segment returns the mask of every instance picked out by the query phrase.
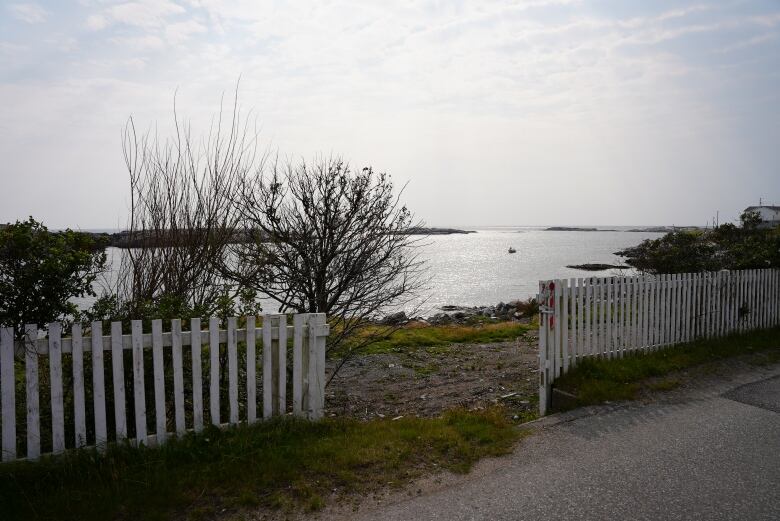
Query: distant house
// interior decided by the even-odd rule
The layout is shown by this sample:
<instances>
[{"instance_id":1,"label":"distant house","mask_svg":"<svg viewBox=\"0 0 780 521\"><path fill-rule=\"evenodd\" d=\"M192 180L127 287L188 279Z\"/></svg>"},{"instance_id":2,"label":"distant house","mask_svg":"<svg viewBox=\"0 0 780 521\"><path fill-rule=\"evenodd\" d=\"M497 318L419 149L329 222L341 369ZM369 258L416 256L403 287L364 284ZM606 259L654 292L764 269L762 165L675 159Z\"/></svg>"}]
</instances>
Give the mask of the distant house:
<instances>
[{"instance_id":1,"label":"distant house","mask_svg":"<svg viewBox=\"0 0 780 521\"><path fill-rule=\"evenodd\" d=\"M770 227L780 226L780 206L751 206L745 209L745 212L755 212L759 214L762 222L761 227L771 228Z\"/></svg>"}]
</instances>

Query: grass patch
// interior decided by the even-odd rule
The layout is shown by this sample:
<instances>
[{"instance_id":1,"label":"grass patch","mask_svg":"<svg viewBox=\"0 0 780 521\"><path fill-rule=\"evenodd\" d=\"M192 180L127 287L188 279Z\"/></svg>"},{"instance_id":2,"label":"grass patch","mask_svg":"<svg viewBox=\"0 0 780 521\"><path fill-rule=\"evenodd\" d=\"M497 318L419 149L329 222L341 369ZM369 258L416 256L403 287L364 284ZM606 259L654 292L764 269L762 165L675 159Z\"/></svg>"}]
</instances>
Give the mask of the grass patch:
<instances>
[{"instance_id":1,"label":"grass patch","mask_svg":"<svg viewBox=\"0 0 780 521\"><path fill-rule=\"evenodd\" d=\"M92 450L74 451L58 457L48 457L37 463L17 462L0 466L0 502L3 520L28 519L167 519L171 517L201 519L262 507L319 510L333 491L365 493L392 484L401 485L435 467L465 473L480 458L508 453L521 433L506 420L501 409L479 412L451 411L436 419L405 418L397 421L379 420L365 423L344 419L330 419L315 423L284 419L221 431L213 428L198 435L189 435L158 448L111 447L104 455Z\"/></svg>"},{"instance_id":2,"label":"grass patch","mask_svg":"<svg viewBox=\"0 0 780 521\"><path fill-rule=\"evenodd\" d=\"M411 323L395 331L387 338L371 344L360 352L367 354L376 354L401 352L416 348L444 347L456 343L471 343L478 344L513 340L525 334L532 326L516 322L506 321L508 322L480 323L464 325L442 325L438 326L415 323Z\"/></svg>"},{"instance_id":3,"label":"grass patch","mask_svg":"<svg viewBox=\"0 0 780 521\"><path fill-rule=\"evenodd\" d=\"M574 369L556 381L555 386L577 396L576 406L590 405L610 401L635 399L643 387L659 390L670 390L680 385L680 381L672 378L663 379L644 385L647 379L664 377L674 372L740 355L755 354L751 359L754 363L767 364L780 361L780 327L740 335L734 335L722 338L699 341L650 353L640 353L617 359L587 358Z\"/></svg>"},{"instance_id":4,"label":"grass patch","mask_svg":"<svg viewBox=\"0 0 780 521\"><path fill-rule=\"evenodd\" d=\"M413 368L416 376L419 377L423 377L438 373L440 369L438 365L430 363L432 364L419 365L415 365Z\"/></svg>"}]
</instances>

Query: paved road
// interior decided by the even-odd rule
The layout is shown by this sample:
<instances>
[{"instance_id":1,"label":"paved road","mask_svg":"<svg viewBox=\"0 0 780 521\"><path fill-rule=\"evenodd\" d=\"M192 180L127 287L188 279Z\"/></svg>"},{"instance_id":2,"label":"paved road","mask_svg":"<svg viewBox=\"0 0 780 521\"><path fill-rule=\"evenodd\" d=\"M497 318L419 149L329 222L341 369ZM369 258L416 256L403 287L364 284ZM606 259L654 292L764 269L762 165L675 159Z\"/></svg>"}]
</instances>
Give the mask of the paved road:
<instances>
[{"instance_id":1,"label":"paved road","mask_svg":"<svg viewBox=\"0 0 780 521\"><path fill-rule=\"evenodd\" d=\"M750 370L726 381L713 381L687 391L673 393L651 404L595 408L553 421L523 442L513 454L489 471L460 480L451 487L408 500L402 500L373 511L359 513L354 520L556 520L780 520L780 367Z\"/></svg>"}]
</instances>

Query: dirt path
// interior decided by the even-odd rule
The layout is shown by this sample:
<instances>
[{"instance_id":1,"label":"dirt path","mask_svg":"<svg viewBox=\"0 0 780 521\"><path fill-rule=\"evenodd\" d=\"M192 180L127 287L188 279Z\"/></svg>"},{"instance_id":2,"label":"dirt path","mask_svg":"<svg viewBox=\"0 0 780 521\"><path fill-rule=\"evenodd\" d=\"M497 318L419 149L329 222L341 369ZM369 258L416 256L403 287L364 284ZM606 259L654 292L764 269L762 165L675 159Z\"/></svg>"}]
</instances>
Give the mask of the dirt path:
<instances>
[{"instance_id":1,"label":"dirt path","mask_svg":"<svg viewBox=\"0 0 780 521\"><path fill-rule=\"evenodd\" d=\"M538 408L536 382L538 367L535 337L533 333L514 341L483 344L460 344L412 349L402 353L363 355L355 358L347 363L326 389L326 414L330 416L348 416L363 420L377 418L415 415L422 417L439 416L444 410L456 407L479 409L497 403L503 403L509 416L519 420L528 419Z\"/></svg>"}]
</instances>

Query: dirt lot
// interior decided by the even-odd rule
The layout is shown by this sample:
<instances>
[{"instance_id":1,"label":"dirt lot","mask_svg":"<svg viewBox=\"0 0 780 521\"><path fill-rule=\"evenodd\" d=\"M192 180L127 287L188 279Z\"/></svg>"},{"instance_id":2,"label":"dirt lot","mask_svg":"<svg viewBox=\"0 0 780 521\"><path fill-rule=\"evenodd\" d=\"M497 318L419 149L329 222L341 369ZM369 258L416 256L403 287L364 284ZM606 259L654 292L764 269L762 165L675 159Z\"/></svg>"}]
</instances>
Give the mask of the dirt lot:
<instances>
[{"instance_id":1,"label":"dirt lot","mask_svg":"<svg viewBox=\"0 0 780 521\"><path fill-rule=\"evenodd\" d=\"M506 407L507 415L518 421L532 418L538 409L537 392L537 379L538 365L536 337L533 332L514 341L482 344L457 344L424 348L415 348L396 353L363 355L350 360L332 381L326 390L326 414L330 416L350 416L362 420L413 415L423 417L437 416L446 409L458 407L477 410L500 402Z\"/></svg>"}]
</instances>

